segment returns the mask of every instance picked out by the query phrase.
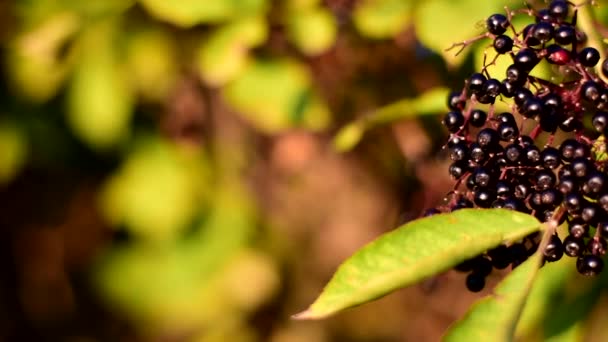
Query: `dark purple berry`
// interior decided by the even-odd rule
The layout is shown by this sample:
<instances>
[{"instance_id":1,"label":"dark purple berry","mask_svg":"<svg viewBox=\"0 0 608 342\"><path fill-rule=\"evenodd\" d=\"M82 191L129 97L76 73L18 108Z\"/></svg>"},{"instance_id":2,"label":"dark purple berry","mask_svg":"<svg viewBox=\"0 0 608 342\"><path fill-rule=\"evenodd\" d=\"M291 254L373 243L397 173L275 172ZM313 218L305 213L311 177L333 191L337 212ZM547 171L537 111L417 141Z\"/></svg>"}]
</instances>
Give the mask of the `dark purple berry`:
<instances>
[{"instance_id":1,"label":"dark purple berry","mask_svg":"<svg viewBox=\"0 0 608 342\"><path fill-rule=\"evenodd\" d=\"M608 221L602 221L597 224L597 231L599 232L600 236L604 238L608 238Z\"/></svg>"},{"instance_id":2,"label":"dark purple berry","mask_svg":"<svg viewBox=\"0 0 608 342\"><path fill-rule=\"evenodd\" d=\"M582 98L590 102L594 102L598 100L600 98L601 92L600 87L596 82L592 81L586 81L581 87L580 94Z\"/></svg>"},{"instance_id":3,"label":"dark purple berry","mask_svg":"<svg viewBox=\"0 0 608 342\"><path fill-rule=\"evenodd\" d=\"M443 120L443 124L445 125L449 132L454 133L458 132L462 127L464 124L465 119L463 114L459 111L449 111L445 116Z\"/></svg>"},{"instance_id":4,"label":"dark purple berry","mask_svg":"<svg viewBox=\"0 0 608 342\"><path fill-rule=\"evenodd\" d=\"M572 237L577 239L581 239L588 236L589 229L588 224L584 222L579 218L575 218L569 221L569 232Z\"/></svg>"},{"instance_id":5,"label":"dark purple berry","mask_svg":"<svg viewBox=\"0 0 608 342\"><path fill-rule=\"evenodd\" d=\"M571 257L576 257L582 254L583 251L585 247L584 248L584 243L582 239L579 239L572 236L568 236L563 240L564 252L565 254Z\"/></svg>"},{"instance_id":6,"label":"dark purple berry","mask_svg":"<svg viewBox=\"0 0 608 342\"><path fill-rule=\"evenodd\" d=\"M606 250L608 246L608 245L604 239L600 237L595 237L591 239L590 239L587 245L587 251L592 254L598 256L602 256L606 254Z\"/></svg>"},{"instance_id":7,"label":"dark purple berry","mask_svg":"<svg viewBox=\"0 0 608 342\"><path fill-rule=\"evenodd\" d=\"M506 30L509 26L509 22L506 16L499 14L492 14L486 21L487 28L489 32L495 35L502 35Z\"/></svg>"},{"instance_id":8,"label":"dark purple berry","mask_svg":"<svg viewBox=\"0 0 608 342\"><path fill-rule=\"evenodd\" d=\"M569 45L573 43L576 39L576 33L575 28L569 25L561 25L555 30L554 34L554 38L555 42L561 45Z\"/></svg>"},{"instance_id":9,"label":"dark purple berry","mask_svg":"<svg viewBox=\"0 0 608 342\"><path fill-rule=\"evenodd\" d=\"M555 169L560 166L561 162L559 151L558 149L548 146L550 147L545 147L545 148L541 153L541 159L542 165L546 168L551 169Z\"/></svg>"},{"instance_id":10,"label":"dark purple berry","mask_svg":"<svg viewBox=\"0 0 608 342\"><path fill-rule=\"evenodd\" d=\"M500 138L497 131L491 128L484 128L478 133L477 138L477 143L483 148L489 150L494 150L498 145L499 147L499 142Z\"/></svg>"},{"instance_id":11,"label":"dark purple berry","mask_svg":"<svg viewBox=\"0 0 608 342\"><path fill-rule=\"evenodd\" d=\"M487 113L484 111L480 109L476 109L471 111L469 119L469 122L472 126L477 127L481 127L485 124L487 117Z\"/></svg>"},{"instance_id":12,"label":"dark purple berry","mask_svg":"<svg viewBox=\"0 0 608 342\"><path fill-rule=\"evenodd\" d=\"M592 47L588 47L581 49L581 50L578 54L578 60L583 66L588 67L593 67L599 62L600 56L598 50Z\"/></svg>"},{"instance_id":13,"label":"dark purple berry","mask_svg":"<svg viewBox=\"0 0 608 342\"><path fill-rule=\"evenodd\" d=\"M448 96L447 101L448 106L450 110L456 111L460 111L464 109L466 104L466 100L462 98L462 96L461 92L456 91L452 91Z\"/></svg>"},{"instance_id":14,"label":"dark purple berry","mask_svg":"<svg viewBox=\"0 0 608 342\"><path fill-rule=\"evenodd\" d=\"M568 2L565 0L552 0L548 7L548 11L551 17L555 20L559 21L563 20L567 17L569 8Z\"/></svg>"},{"instance_id":15,"label":"dark purple berry","mask_svg":"<svg viewBox=\"0 0 608 342\"><path fill-rule=\"evenodd\" d=\"M512 141L516 139L519 135L519 130L516 124L512 123L501 122L498 126L497 130L501 141Z\"/></svg>"},{"instance_id":16,"label":"dark purple berry","mask_svg":"<svg viewBox=\"0 0 608 342\"><path fill-rule=\"evenodd\" d=\"M513 39L508 36L504 35L500 35L495 38L493 44L495 51L500 54L504 54L512 50L513 46Z\"/></svg>"},{"instance_id":17,"label":"dark purple berry","mask_svg":"<svg viewBox=\"0 0 608 342\"><path fill-rule=\"evenodd\" d=\"M535 38L542 43L545 43L552 39L553 35L553 27L551 23L545 22L540 22L536 24L535 25L532 32L533 37Z\"/></svg>"},{"instance_id":18,"label":"dark purple berry","mask_svg":"<svg viewBox=\"0 0 608 342\"><path fill-rule=\"evenodd\" d=\"M561 259L564 253L564 248L562 242L557 235L552 235L548 243L543 252L544 259L549 262L553 262L557 261Z\"/></svg>"},{"instance_id":19,"label":"dark purple berry","mask_svg":"<svg viewBox=\"0 0 608 342\"><path fill-rule=\"evenodd\" d=\"M514 58L514 64L523 68L523 70L528 71L532 70L539 62L539 58L534 50L527 48L525 48L518 51Z\"/></svg>"},{"instance_id":20,"label":"dark purple berry","mask_svg":"<svg viewBox=\"0 0 608 342\"><path fill-rule=\"evenodd\" d=\"M483 88L483 86L487 79L486 78L483 74L479 73L475 73L469 77L467 84L467 87L470 92L475 94L481 92Z\"/></svg>"},{"instance_id":21,"label":"dark purple berry","mask_svg":"<svg viewBox=\"0 0 608 342\"><path fill-rule=\"evenodd\" d=\"M505 153L504 151L505 157L506 159L509 164L514 165L518 164L522 158L523 152L523 148L517 144L510 144L505 147Z\"/></svg>"},{"instance_id":22,"label":"dark purple berry","mask_svg":"<svg viewBox=\"0 0 608 342\"><path fill-rule=\"evenodd\" d=\"M485 276L475 273L470 273L466 278L466 286L469 291L474 292L478 292L482 290L485 286Z\"/></svg>"},{"instance_id":23,"label":"dark purple berry","mask_svg":"<svg viewBox=\"0 0 608 342\"><path fill-rule=\"evenodd\" d=\"M464 161L459 161L451 164L449 168L449 175L455 179L460 179L468 170L468 164Z\"/></svg>"},{"instance_id":24,"label":"dark purple berry","mask_svg":"<svg viewBox=\"0 0 608 342\"><path fill-rule=\"evenodd\" d=\"M592 124L594 128L597 132L602 133L606 132L606 131L608 127L608 112L601 111L597 111L599 112L596 112L592 119Z\"/></svg>"},{"instance_id":25,"label":"dark purple berry","mask_svg":"<svg viewBox=\"0 0 608 342\"><path fill-rule=\"evenodd\" d=\"M470 152L470 156L471 160L479 164L486 160L488 156L484 148L483 148L477 143L472 143L469 148Z\"/></svg>"},{"instance_id":26,"label":"dark purple berry","mask_svg":"<svg viewBox=\"0 0 608 342\"><path fill-rule=\"evenodd\" d=\"M525 41L524 41L527 46L536 46L541 44L541 43L538 39L533 36L533 32L535 27L535 24L528 24L523 30L523 36Z\"/></svg>"},{"instance_id":27,"label":"dark purple berry","mask_svg":"<svg viewBox=\"0 0 608 342\"><path fill-rule=\"evenodd\" d=\"M449 155L451 160L454 161L459 161L464 160L468 157L469 153L468 147L466 143L462 142L453 146L449 149Z\"/></svg>"},{"instance_id":28,"label":"dark purple berry","mask_svg":"<svg viewBox=\"0 0 608 342\"><path fill-rule=\"evenodd\" d=\"M576 264L578 272L582 275L587 276L593 276L597 275L602 271L603 267L603 261L600 257L593 255L586 255L578 258Z\"/></svg>"},{"instance_id":29,"label":"dark purple berry","mask_svg":"<svg viewBox=\"0 0 608 342\"><path fill-rule=\"evenodd\" d=\"M607 58L602 62L601 71L603 76L608 78L608 58Z\"/></svg>"},{"instance_id":30,"label":"dark purple berry","mask_svg":"<svg viewBox=\"0 0 608 342\"><path fill-rule=\"evenodd\" d=\"M574 139L568 139L563 141L560 145L559 150L561 157L561 159L565 162L571 162L575 157L575 153L581 144L577 141Z\"/></svg>"}]
</instances>

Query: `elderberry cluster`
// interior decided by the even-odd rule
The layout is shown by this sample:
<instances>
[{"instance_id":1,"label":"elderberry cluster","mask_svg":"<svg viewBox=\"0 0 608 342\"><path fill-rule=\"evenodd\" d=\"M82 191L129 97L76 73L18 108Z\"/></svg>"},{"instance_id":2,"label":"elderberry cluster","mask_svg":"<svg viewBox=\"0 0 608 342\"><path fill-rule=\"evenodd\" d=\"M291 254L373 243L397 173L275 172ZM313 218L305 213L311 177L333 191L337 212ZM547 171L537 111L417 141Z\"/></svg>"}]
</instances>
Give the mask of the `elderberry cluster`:
<instances>
[{"instance_id":1,"label":"elderberry cluster","mask_svg":"<svg viewBox=\"0 0 608 342\"><path fill-rule=\"evenodd\" d=\"M451 161L449 173L455 181L454 190L449 193L445 204L427 211L425 215L454 211L464 208L504 208L530 214L544 222L567 223L569 232L567 236L552 235L542 252L546 262L557 262L564 255L577 258L577 271L583 275L596 275L603 269L608 237L608 184L605 136L608 131L608 86L593 69L600 61L600 53L594 48L586 45L586 35L576 27L577 7L565 0L552 0L547 8L507 11L507 15L493 14L486 21L487 32L477 39L490 38L497 54L494 60L485 63L482 70L471 75L465 82L463 89L451 93L447 100L449 111L442 121L451 135L446 145ZM541 238L541 233L534 233L515 243L499 246L457 266L456 270L469 272L465 283L471 291L480 291L485 285L485 278L494 270L517 266L538 250ZM492 78L487 70L499 58L507 58L512 62L502 79ZM546 79L530 74L541 62L551 64L552 76ZM512 23L513 16L528 15L535 20L519 31ZM608 78L608 61L604 61L600 72ZM470 41L455 45L467 46Z\"/></svg>"}]
</instances>

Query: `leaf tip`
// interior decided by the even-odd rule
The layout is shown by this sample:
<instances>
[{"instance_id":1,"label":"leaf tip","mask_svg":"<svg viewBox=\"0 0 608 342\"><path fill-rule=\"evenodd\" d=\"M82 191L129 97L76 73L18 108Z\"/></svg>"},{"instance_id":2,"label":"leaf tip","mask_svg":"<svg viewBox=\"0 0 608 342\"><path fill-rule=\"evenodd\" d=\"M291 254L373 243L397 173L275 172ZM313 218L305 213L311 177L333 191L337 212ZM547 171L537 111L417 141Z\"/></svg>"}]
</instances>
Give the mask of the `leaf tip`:
<instances>
[{"instance_id":1,"label":"leaf tip","mask_svg":"<svg viewBox=\"0 0 608 342\"><path fill-rule=\"evenodd\" d=\"M295 314L290 317L295 320L310 320L316 318L313 314L313 312L309 309L306 310L296 314Z\"/></svg>"}]
</instances>

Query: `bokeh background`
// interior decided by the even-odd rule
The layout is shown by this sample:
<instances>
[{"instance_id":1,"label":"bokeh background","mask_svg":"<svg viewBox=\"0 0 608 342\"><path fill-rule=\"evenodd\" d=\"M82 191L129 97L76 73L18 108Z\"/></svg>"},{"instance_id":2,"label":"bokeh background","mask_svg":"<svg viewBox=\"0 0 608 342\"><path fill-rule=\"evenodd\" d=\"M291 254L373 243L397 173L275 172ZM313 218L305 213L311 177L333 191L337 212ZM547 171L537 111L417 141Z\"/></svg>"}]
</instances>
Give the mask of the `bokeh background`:
<instances>
[{"instance_id":1,"label":"bokeh background","mask_svg":"<svg viewBox=\"0 0 608 342\"><path fill-rule=\"evenodd\" d=\"M8 0L0 2L0 39L2 59L0 89L0 340L14 341L433 341L481 295L466 292L463 275L449 272L371 303L320 322L292 321L290 316L308 307L342 261L372 238L420 215L423 209L439 203L451 185L441 147L447 136L440 123L448 88L461 88L464 77L481 64L488 40L474 44L458 56L444 50L453 43L482 33L484 18L508 5L519 6L520 1L430 0L181 0ZM501 277L493 274L489 288Z\"/></svg>"}]
</instances>

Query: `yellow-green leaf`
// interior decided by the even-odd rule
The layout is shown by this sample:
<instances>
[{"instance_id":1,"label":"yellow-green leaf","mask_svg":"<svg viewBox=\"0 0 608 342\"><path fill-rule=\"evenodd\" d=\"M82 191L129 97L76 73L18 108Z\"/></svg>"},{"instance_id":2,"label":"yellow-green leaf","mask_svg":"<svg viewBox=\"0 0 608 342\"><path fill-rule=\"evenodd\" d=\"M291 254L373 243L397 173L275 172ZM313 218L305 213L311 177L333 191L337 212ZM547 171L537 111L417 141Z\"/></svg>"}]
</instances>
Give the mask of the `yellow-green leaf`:
<instances>
[{"instance_id":1,"label":"yellow-green leaf","mask_svg":"<svg viewBox=\"0 0 608 342\"><path fill-rule=\"evenodd\" d=\"M287 33L292 42L303 52L308 55L317 55L327 50L334 44L337 33L336 21L332 14L328 10L321 8L312 8L312 9L300 11L295 11L290 14L287 19Z\"/></svg>"}]
</instances>

